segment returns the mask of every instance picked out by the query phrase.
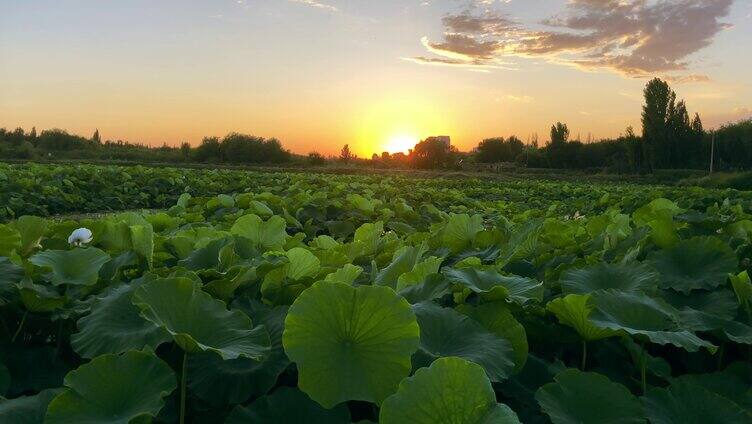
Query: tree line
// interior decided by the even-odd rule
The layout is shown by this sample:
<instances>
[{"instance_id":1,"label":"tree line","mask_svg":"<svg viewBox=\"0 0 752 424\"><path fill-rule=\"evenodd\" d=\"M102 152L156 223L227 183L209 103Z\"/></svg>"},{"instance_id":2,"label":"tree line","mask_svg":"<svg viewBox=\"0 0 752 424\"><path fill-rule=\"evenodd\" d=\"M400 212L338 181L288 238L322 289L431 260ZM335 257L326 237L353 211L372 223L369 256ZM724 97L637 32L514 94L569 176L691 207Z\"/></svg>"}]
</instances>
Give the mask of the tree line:
<instances>
[{"instance_id":1,"label":"tree line","mask_svg":"<svg viewBox=\"0 0 752 424\"><path fill-rule=\"evenodd\" d=\"M715 169L739 170L752 168L752 119L727 124L712 132L705 131L699 114L695 113L691 120L685 100L677 100L677 96L667 82L657 78L648 82L644 90L644 103L642 111L642 135L638 137L632 127L628 127L620 137L587 143L571 139L570 132L566 124L558 122L551 126L549 142L539 147L536 138L526 146L515 135L508 138L491 138L481 141L470 157L477 163L500 163L505 162L537 168L559 168L568 169L605 168L621 172L651 172L657 169L709 169L712 149Z\"/></svg>"},{"instance_id":2,"label":"tree line","mask_svg":"<svg viewBox=\"0 0 752 424\"><path fill-rule=\"evenodd\" d=\"M291 160L292 154L284 148L279 140L273 138L267 139L245 134L231 133L222 138L216 137L205 137L199 146L193 147L188 143L182 143L180 147L173 147L165 144L159 147L125 142L121 140L102 140L98 130L89 138L71 134L64 130L58 129L45 130L38 134L35 127L28 132L21 128L10 131L0 127L0 158L13 159L88 159L141 162L196 163L220 163L237 164L286 163Z\"/></svg>"}]
</instances>

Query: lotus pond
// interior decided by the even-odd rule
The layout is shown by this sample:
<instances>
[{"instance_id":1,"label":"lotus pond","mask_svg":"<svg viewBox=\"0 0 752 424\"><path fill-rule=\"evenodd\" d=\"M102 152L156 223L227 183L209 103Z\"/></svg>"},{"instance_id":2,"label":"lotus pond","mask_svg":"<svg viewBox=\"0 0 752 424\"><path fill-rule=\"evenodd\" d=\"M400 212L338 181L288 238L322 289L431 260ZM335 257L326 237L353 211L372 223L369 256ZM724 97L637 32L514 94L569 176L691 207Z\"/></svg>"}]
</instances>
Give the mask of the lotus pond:
<instances>
[{"instance_id":1,"label":"lotus pond","mask_svg":"<svg viewBox=\"0 0 752 424\"><path fill-rule=\"evenodd\" d=\"M0 423L428 423L752 423L752 193L679 187L559 182L332 175L102 166L0 165L0 320ZM54 215L110 211L99 218L71 220Z\"/></svg>"}]
</instances>

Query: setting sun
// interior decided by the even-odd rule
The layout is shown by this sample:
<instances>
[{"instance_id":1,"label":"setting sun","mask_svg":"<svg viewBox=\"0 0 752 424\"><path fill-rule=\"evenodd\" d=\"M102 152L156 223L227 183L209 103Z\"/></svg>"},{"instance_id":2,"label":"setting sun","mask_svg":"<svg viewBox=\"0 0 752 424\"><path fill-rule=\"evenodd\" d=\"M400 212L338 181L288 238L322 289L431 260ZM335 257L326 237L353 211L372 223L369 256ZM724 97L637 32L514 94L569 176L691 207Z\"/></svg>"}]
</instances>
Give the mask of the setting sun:
<instances>
[{"instance_id":1,"label":"setting sun","mask_svg":"<svg viewBox=\"0 0 752 424\"><path fill-rule=\"evenodd\" d=\"M407 135L402 134L400 135L395 135L390 137L387 142L385 146L385 150L391 154L400 152L407 153L411 149L419 142L418 137Z\"/></svg>"}]
</instances>

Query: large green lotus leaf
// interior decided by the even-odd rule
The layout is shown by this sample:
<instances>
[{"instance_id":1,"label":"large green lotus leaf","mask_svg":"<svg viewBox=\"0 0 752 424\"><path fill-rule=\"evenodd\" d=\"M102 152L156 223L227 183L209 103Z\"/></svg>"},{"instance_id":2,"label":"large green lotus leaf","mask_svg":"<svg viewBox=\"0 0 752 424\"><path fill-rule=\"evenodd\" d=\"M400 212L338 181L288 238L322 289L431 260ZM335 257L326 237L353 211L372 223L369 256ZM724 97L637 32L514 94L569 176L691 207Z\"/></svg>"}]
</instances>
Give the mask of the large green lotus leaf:
<instances>
[{"instance_id":1,"label":"large green lotus leaf","mask_svg":"<svg viewBox=\"0 0 752 424\"><path fill-rule=\"evenodd\" d=\"M748 411L752 413L752 365L748 362L738 362L732 364L723 371L719 372L703 374L688 374L682 375L673 380L676 382L685 382L692 385L700 386L710 391L715 394L729 399Z\"/></svg>"},{"instance_id":2,"label":"large green lotus leaf","mask_svg":"<svg viewBox=\"0 0 752 424\"><path fill-rule=\"evenodd\" d=\"M451 214L447 223L443 230L442 237L442 244L450 248L453 253L458 253L466 248L471 246L474 240L476 235L484 229L481 215Z\"/></svg>"},{"instance_id":3,"label":"large green lotus leaf","mask_svg":"<svg viewBox=\"0 0 752 424\"><path fill-rule=\"evenodd\" d=\"M647 225L648 223L657 219L666 218L672 218L678 214L684 212L684 209L680 208L677 204L670 200L663 198L656 198L648 204L641 207L635 211L632 215L634 221L637 226Z\"/></svg>"},{"instance_id":4,"label":"large green lotus leaf","mask_svg":"<svg viewBox=\"0 0 752 424\"><path fill-rule=\"evenodd\" d=\"M650 291L658 288L658 274L646 266L638 263L628 263L616 264L601 263L585 268L568 270L563 273L559 281L564 294L588 294L596 290L609 289L615 289L625 291Z\"/></svg>"},{"instance_id":5,"label":"large green lotus leaf","mask_svg":"<svg viewBox=\"0 0 752 424\"><path fill-rule=\"evenodd\" d=\"M50 278L51 282L56 285L93 285L97 283L99 272L103 265L110 260L110 256L103 251L96 248L88 247L90 248L76 248L68 251L60 250L47 250L36 254L28 260L36 266L50 268L52 271Z\"/></svg>"},{"instance_id":6,"label":"large green lotus leaf","mask_svg":"<svg viewBox=\"0 0 752 424\"><path fill-rule=\"evenodd\" d=\"M708 390L700 385L695 385L688 381L676 381L667 388L651 388L642 399L647 416L652 424L705 424L712 423L735 424L749 424L752 420L752 414L731 400Z\"/></svg>"},{"instance_id":7,"label":"large green lotus leaf","mask_svg":"<svg viewBox=\"0 0 752 424\"><path fill-rule=\"evenodd\" d=\"M32 252L32 251L40 246L40 242L45 233L47 226L47 222L43 218L32 216L22 216L15 221L15 228L19 231L21 238L21 244L19 253L24 256Z\"/></svg>"},{"instance_id":8,"label":"large green lotus leaf","mask_svg":"<svg viewBox=\"0 0 752 424\"><path fill-rule=\"evenodd\" d=\"M79 331L71 335L71 346L82 357L89 358L108 353L120 353L132 350L140 350L147 346L155 349L158 345L171 339L170 335L163 329L152 322L145 319L140 315L140 309L132 304L132 298L137 285L133 283L113 287L93 302L90 314L79 319L77 325Z\"/></svg>"},{"instance_id":9,"label":"large green lotus leaf","mask_svg":"<svg viewBox=\"0 0 752 424\"><path fill-rule=\"evenodd\" d=\"M522 304L532 301L540 301L543 296L543 287L542 283L533 279L519 276L506 276L501 274L494 270L480 270L476 268L464 268L460 269L450 268L446 268L443 272L450 282L464 286L476 293L485 294L490 294L493 299L499 299L508 298Z\"/></svg>"},{"instance_id":10,"label":"large green lotus leaf","mask_svg":"<svg viewBox=\"0 0 752 424\"><path fill-rule=\"evenodd\" d=\"M25 396L9 400L0 400L0 422L12 424L43 424L48 405L52 399L60 393L61 389L48 389L32 396Z\"/></svg>"},{"instance_id":11,"label":"large green lotus leaf","mask_svg":"<svg viewBox=\"0 0 752 424\"><path fill-rule=\"evenodd\" d=\"M301 280L301 279L315 276L320 270L320 260L308 250L304 248L297 247L285 252L289 262L286 266L286 277L296 281Z\"/></svg>"},{"instance_id":12,"label":"large green lotus leaf","mask_svg":"<svg viewBox=\"0 0 752 424\"><path fill-rule=\"evenodd\" d=\"M736 272L738 264L736 254L727 244L715 237L697 237L677 243L673 248L657 251L650 256L650 263L660 274L662 287L669 288L685 293L696 289L712 289L725 283L729 273Z\"/></svg>"},{"instance_id":13,"label":"large green lotus leaf","mask_svg":"<svg viewBox=\"0 0 752 424\"><path fill-rule=\"evenodd\" d=\"M495 393L482 367L478 365L459 358L450 357L437 359L430 367L418 369L413 376L405 379L400 383L398 391L385 400L380 411L379 422L383 424L518 424L519 421L515 413L504 404L497 404Z\"/></svg>"},{"instance_id":14,"label":"large green lotus leaf","mask_svg":"<svg viewBox=\"0 0 752 424\"><path fill-rule=\"evenodd\" d=\"M613 336L617 333L612 330L597 327L591 322L590 317L593 310L589 295L583 295L571 294L564 297L558 298L553 300L547 304L546 309L555 314L560 323L571 327L578 333L583 340L590 341L601 339Z\"/></svg>"},{"instance_id":15,"label":"large green lotus leaf","mask_svg":"<svg viewBox=\"0 0 752 424\"><path fill-rule=\"evenodd\" d=\"M370 286L353 287L339 283L319 282L302 292L291 307L286 319L283 344L288 357L297 364L299 373L299 388L326 408L348 400L362 400L380 403L390 394L394 392L400 380L409 374L411 367L410 357L419 346L419 326L408 303L388 287Z\"/></svg>"},{"instance_id":16,"label":"large green lotus leaf","mask_svg":"<svg viewBox=\"0 0 752 424\"><path fill-rule=\"evenodd\" d=\"M145 260L148 265L151 266L153 261L154 247L154 232L151 223L147 225L131 225L129 228L131 241L132 247L131 245L132 250Z\"/></svg>"},{"instance_id":17,"label":"large green lotus leaf","mask_svg":"<svg viewBox=\"0 0 752 424\"><path fill-rule=\"evenodd\" d=\"M688 294L667 290L663 294L663 299L677 309L679 321L682 327L691 331L708 331L723 328L728 321L733 321L737 313L738 305L733 293L727 289L717 289L713 291L693 291Z\"/></svg>"},{"instance_id":18,"label":"large green lotus leaf","mask_svg":"<svg viewBox=\"0 0 752 424\"><path fill-rule=\"evenodd\" d=\"M260 398L247 407L237 406L224 423L229 424L271 423L280 424L297 424L301 423L312 424L347 424L351 423L349 410L344 403L331 409L325 409L309 398L306 394L295 388L287 387L280 387L271 394Z\"/></svg>"},{"instance_id":19,"label":"large green lotus leaf","mask_svg":"<svg viewBox=\"0 0 752 424\"><path fill-rule=\"evenodd\" d=\"M514 354L511 344L506 338L488 330L475 320L450 308L443 308L433 303L425 302L413 306L420 328L420 348L413 358L414 368L427 366L436 359L442 357L459 357L478 364L484 368L490 380L495 382L502 381L510 375L514 367Z\"/></svg>"},{"instance_id":20,"label":"large green lotus leaf","mask_svg":"<svg viewBox=\"0 0 752 424\"><path fill-rule=\"evenodd\" d=\"M519 372L524 366L526 362L528 354L528 344L526 332L524 326L517 321L511 313L507 305L503 302L491 302L475 306L465 304L457 306L457 311L472 318L488 330L504 338L512 346L515 368L515 372Z\"/></svg>"},{"instance_id":21,"label":"large green lotus leaf","mask_svg":"<svg viewBox=\"0 0 752 424\"><path fill-rule=\"evenodd\" d=\"M33 283L31 280L26 279L17 285L19 294L21 301L26 309L31 312L51 312L63 308L67 300L67 297L58 293L54 288L45 285Z\"/></svg>"},{"instance_id":22,"label":"large green lotus leaf","mask_svg":"<svg viewBox=\"0 0 752 424\"><path fill-rule=\"evenodd\" d=\"M257 323L263 325L269 332L271 343L271 351L268 357L261 362L246 358L223 360L217 355L209 353L190 355L188 361L189 388L192 393L213 405L217 406L244 402L250 397L263 395L274 386L279 375L290 363L282 346L282 335L288 306L280 306L271 308L259 302L244 299L234 302L232 306L243 311Z\"/></svg>"},{"instance_id":23,"label":"large green lotus leaf","mask_svg":"<svg viewBox=\"0 0 752 424\"><path fill-rule=\"evenodd\" d=\"M121 355L102 355L66 375L65 380L66 389L50 402L44 424L77 424L88 423L127 424L133 422L148 422L150 417L155 417L164 404L164 397L170 394L177 387L175 374L167 364L152 354L136 351L132 351Z\"/></svg>"},{"instance_id":24,"label":"large green lotus leaf","mask_svg":"<svg viewBox=\"0 0 752 424\"><path fill-rule=\"evenodd\" d=\"M422 302L429 301L440 298L451 291L451 284L447 278L442 274L432 274L434 275L429 275L423 283L417 285L409 286L398 293L410 303L414 304Z\"/></svg>"},{"instance_id":25,"label":"large green lotus leaf","mask_svg":"<svg viewBox=\"0 0 752 424\"><path fill-rule=\"evenodd\" d=\"M548 414L554 424L625 424L629 423L638 424L646 422L640 402L627 388L620 384L612 382L603 375L592 372L584 372L574 369L568 369L556 375L555 382L547 384L538 389L536 393L536 398L544 412Z\"/></svg>"},{"instance_id":26,"label":"large green lotus leaf","mask_svg":"<svg viewBox=\"0 0 752 424\"><path fill-rule=\"evenodd\" d=\"M610 290L596 292L591 295L592 303L595 309L590 316L590 320L595 326L615 331L623 331L631 335L647 337L651 342L663 345L668 344L683 348L688 351L694 352L704 347L714 352L716 347L712 344L698 337L693 333L679 327L678 320L678 311L664 301L638 293L628 293Z\"/></svg>"},{"instance_id":27,"label":"large green lotus leaf","mask_svg":"<svg viewBox=\"0 0 752 424\"><path fill-rule=\"evenodd\" d=\"M233 235L244 237L252 241L258 247L266 251L280 249L284 246L287 235L286 230L286 221L281 216L272 216L269 220L263 221L259 216L252 214L242 216L236 220L230 230Z\"/></svg>"},{"instance_id":28,"label":"large green lotus leaf","mask_svg":"<svg viewBox=\"0 0 752 424\"><path fill-rule=\"evenodd\" d=\"M240 357L261 360L268 354L270 343L268 333L263 326L253 327L250 318L242 312L237 310L228 311L224 302L213 298L202 290L199 284L186 278L170 278L151 281L139 287L133 295L133 303L139 307L143 317L169 332L177 344L186 352L213 352L225 359L234 359Z\"/></svg>"},{"instance_id":29,"label":"large green lotus leaf","mask_svg":"<svg viewBox=\"0 0 752 424\"><path fill-rule=\"evenodd\" d=\"M5 224L0 224L0 256L10 256L18 251L22 247L21 235L18 230Z\"/></svg>"}]
</instances>

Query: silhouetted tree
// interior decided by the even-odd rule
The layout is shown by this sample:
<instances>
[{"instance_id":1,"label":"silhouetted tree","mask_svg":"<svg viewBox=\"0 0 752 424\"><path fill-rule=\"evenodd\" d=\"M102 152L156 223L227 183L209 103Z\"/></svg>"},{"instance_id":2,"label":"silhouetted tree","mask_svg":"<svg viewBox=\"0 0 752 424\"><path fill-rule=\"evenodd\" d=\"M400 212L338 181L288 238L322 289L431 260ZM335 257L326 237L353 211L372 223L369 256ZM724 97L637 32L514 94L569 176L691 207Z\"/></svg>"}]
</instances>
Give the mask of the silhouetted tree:
<instances>
[{"instance_id":1,"label":"silhouetted tree","mask_svg":"<svg viewBox=\"0 0 752 424\"><path fill-rule=\"evenodd\" d=\"M350 149L349 144L345 144L341 149L339 158L342 162L346 164L356 159L356 156L352 153Z\"/></svg>"},{"instance_id":2,"label":"silhouetted tree","mask_svg":"<svg viewBox=\"0 0 752 424\"><path fill-rule=\"evenodd\" d=\"M98 129L95 129L95 131L91 139L92 142L97 144L101 144L101 138Z\"/></svg>"},{"instance_id":3,"label":"silhouetted tree","mask_svg":"<svg viewBox=\"0 0 752 424\"><path fill-rule=\"evenodd\" d=\"M671 115L675 109L675 102L676 96L667 83L658 78L649 81L644 90L645 103L643 107L642 117L643 135L643 151L644 165L651 171L656 168L664 165L665 161L667 139L669 134L669 126Z\"/></svg>"},{"instance_id":4,"label":"silhouetted tree","mask_svg":"<svg viewBox=\"0 0 752 424\"><path fill-rule=\"evenodd\" d=\"M550 133L550 140L551 144L562 143L567 143L569 138L570 132L566 124L559 122L555 123L557 124L552 125Z\"/></svg>"}]
</instances>

